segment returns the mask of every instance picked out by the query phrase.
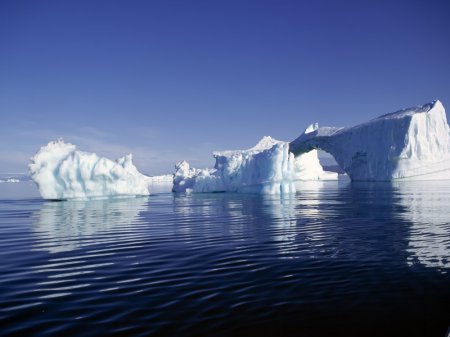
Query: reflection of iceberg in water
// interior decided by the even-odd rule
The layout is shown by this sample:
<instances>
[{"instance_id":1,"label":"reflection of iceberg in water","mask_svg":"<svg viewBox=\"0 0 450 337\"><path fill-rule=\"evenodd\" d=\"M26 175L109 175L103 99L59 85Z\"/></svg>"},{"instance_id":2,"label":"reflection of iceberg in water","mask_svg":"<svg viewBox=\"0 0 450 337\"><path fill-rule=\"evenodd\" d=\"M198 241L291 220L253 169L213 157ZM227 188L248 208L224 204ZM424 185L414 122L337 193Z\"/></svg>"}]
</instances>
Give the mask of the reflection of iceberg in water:
<instances>
[{"instance_id":1,"label":"reflection of iceberg in water","mask_svg":"<svg viewBox=\"0 0 450 337\"><path fill-rule=\"evenodd\" d=\"M244 237L257 242L265 242L267 247L271 247L280 259L302 257L306 251L308 257L315 257L322 252L324 246L333 244L333 230L323 221L326 217L335 216L335 211L329 206L335 206L339 201L329 199L328 195L336 196L342 184L336 181L303 181L296 182L297 194L279 194L271 195L224 193L174 194L174 213L178 215L177 231L187 235L197 231L204 237L220 235L222 240L226 237L234 242L238 237Z\"/></svg>"},{"instance_id":2,"label":"reflection of iceberg in water","mask_svg":"<svg viewBox=\"0 0 450 337\"><path fill-rule=\"evenodd\" d=\"M272 220L272 239L277 242L276 246L281 258L294 258L308 256L312 258L322 253L327 245L329 248L333 242L334 226L330 226L323 220L333 216L335 211L334 206L341 201L333 198L338 192L340 187L347 184L347 181L340 183L336 181L298 181L296 184L297 195L282 195L277 198L270 196L265 197L265 211Z\"/></svg>"},{"instance_id":3,"label":"reflection of iceberg in water","mask_svg":"<svg viewBox=\"0 0 450 337\"><path fill-rule=\"evenodd\" d=\"M296 223L295 208L295 194L269 195L230 193L195 193L191 194L174 194L174 213L178 215L178 231L192 232L199 231L203 237L220 235L221 239L232 240L245 237L250 241L260 242L265 241L287 241L291 236L289 231L294 231Z\"/></svg>"},{"instance_id":4,"label":"reflection of iceberg in water","mask_svg":"<svg viewBox=\"0 0 450 337\"><path fill-rule=\"evenodd\" d=\"M450 182L392 182L374 184L370 183L350 183L322 182L309 182L298 187L296 196L264 197L264 211L272 220L272 238L276 241L280 256L291 258L308 254L312 258L317 256L360 261L378 261L375 255L379 253L378 248L384 246L388 255L400 247L403 243L386 240L386 236L390 237L398 235L405 238L406 257L408 265L420 264L426 267L445 269L450 268ZM387 228L389 222L397 225Z\"/></svg>"},{"instance_id":5,"label":"reflection of iceberg in water","mask_svg":"<svg viewBox=\"0 0 450 337\"><path fill-rule=\"evenodd\" d=\"M297 221L298 216L297 216L295 207L297 202L296 201L295 194L281 194L279 195L265 195L263 198L264 209L271 219L272 235L272 240L287 243L291 243L295 240Z\"/></svg>"},{"instance_id":6,"label":"reflection of iceberg in water","mask_svg":"<svg viewBox=\"0 0 450 337\"><path fill-rule=\"evenodd\" d=\"M320 210L322 190L328 185L336 186L336 182L318 181L296 181L297 195L264 196L264 208L269 215L273 218L273 225L280 234L275 237L276 240L286 241L287 240L293 242L298 234L296 230L298 224L303 224L309 219L315 219L323 211ZM317 227L314 231L317 232Z\"/></svg>"},{"instance_id":7,"label":"reflection of iceberg in water","mask_svg":"<svg viewBox=\"0 0 450 337\"><path fill-rule=\"evenodd\" d=\"M401 198L399 202L405 211L402 215L404 219L411 223L407 251L411 254L408 258L408 265L419 263L427 267L450 268L450 215L449 211L450 199L449 193L450 189L450 182L427 182L421 182L395 183L394 187L398 189Z\"/></svg>"},{"instance_id":8,"label":"reflection of iceberg in water","mask_svg":"<svg viewBox=\"0 0 450 337\"><path fill-rule=\"evenodd\" d=\"M40 250L46 250L53 253L73 250L82 246L97 244L111 241L110 235L112 231L117 231L129 226L136 221L141 211L146 209L148 197L139 197L137 198L109 199L84 201L80 200L76 200L57 202L45 202L40 210L36 213L34 230L37 234L39 238L35 246Z\"/></svg>"}]
</instances>

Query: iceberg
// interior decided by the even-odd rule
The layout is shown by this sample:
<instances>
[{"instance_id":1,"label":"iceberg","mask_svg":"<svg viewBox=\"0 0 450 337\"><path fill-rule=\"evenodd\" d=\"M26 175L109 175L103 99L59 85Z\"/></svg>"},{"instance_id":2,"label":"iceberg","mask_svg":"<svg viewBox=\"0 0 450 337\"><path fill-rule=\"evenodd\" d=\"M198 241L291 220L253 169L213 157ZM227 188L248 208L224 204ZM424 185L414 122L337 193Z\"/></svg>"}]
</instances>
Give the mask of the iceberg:
<instances>
[{"instance_id":1,"label":"iceberg","mask_svg":"<svg viewBox=\"0 0 450 337\"><path fill-rule=\"evenodd\" d=\"M321 149L333 155L336 161L352 180L379 181L402 180L427 180L450 179L450 131L447 121L444 107L439 100L421 106L402 110L381 116L366 123L347 128L325 127L315 127L310 132L304 133L290 143L289 150L297 156L315 149Z\"/></svg>"},{"instance_id":2,"label":"iceberg","mask_svg":"<svg viewBox=\"0 0 450 337\"><path fill-rule=\"evenodd\" d=\"M148 177L140 173L132 163L131 155L113 161L87 152L78 151L74 145L61 141L51 142L42 148L31 160L29 171L43 198L48 199L88 198L99 197L149 195L149 185L172 181L172 192L242 192L275 194L296 192L295 182L301 180L338 180L338 173L325 171L319 161L317 149L325 151L332 155L343 171L353 180L377 181L404 180L433 180L450 179L450 130L443 105L439 100L428 104L383 115L366 123L347 128L319 127L317 123L309 126L298 138L291 142L279 141L267 136L262 138L254 147L244 150L214 152L215 163L214 168L199 169L191 167L185 160L175 165L175 173L171 175Z\"/></svg>"},{"instance_id":3,"label":"iceberg","mask_svg":"<svg viewBox=\"0 0 450 337\"><path fill-rule=\"evenodd\" d=\"M120 196L134 196L149 195L148 182L148 177L140 173L132 163L132 158L131 154L114 161L106 158L100 157L93 153L78 151L75 145L60 140L50 142L41 148L35 156L30 159L29 170L30 176L37 185L42 198L56 200L76 198L81 199Z\"/></svg>"},{"instance_id":4,"label":"iceberg","mask_svg":"<svg viewBox=\"0 0 450 337\"><path fill-rule=\"evenodd\" d=\"M306 180L337 179L337 174L323 171L318 158L317 151L313 151L296 157L289 150L289 143L276 140L266 135L254 147L244 150L214 152L215 164L214 169L199 169L193 168L185 161L176 164L173 182L173 192L241 192L274 194L295 192L295 180ZM312 128L308 128L305 132L310 132Z\"/></svg>"}]
</instances>

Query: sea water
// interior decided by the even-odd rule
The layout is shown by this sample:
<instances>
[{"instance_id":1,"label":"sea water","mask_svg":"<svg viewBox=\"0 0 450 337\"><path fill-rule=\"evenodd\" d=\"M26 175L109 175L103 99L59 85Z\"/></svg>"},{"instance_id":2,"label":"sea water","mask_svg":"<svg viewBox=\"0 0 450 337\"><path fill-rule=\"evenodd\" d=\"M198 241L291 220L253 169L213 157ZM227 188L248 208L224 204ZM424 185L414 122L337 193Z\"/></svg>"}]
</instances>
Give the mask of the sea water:
<instances>
[{"instance_id":1,"label":"sea water","mask_svg":"<svg viewBox=\"0 0 450 337\"><path fill-rule=\"evenodd\" d=\"M42 200L31 182L0 184L0 335L36 336L329 336L445 336L450 325L450 182L378 183L323 182L298 183L296 195L267 196L248 194L172 194L169 186L153 186L151 197L103 200L50 202Z\"/></svg>"}]
</instances>

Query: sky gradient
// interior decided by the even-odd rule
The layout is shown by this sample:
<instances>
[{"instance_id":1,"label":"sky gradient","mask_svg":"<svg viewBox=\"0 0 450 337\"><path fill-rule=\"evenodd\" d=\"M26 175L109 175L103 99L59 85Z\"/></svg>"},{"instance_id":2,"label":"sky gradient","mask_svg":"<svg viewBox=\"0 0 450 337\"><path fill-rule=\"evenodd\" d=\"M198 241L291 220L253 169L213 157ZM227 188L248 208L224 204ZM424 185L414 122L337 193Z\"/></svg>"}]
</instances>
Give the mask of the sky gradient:
<instances>
[{"instance_id":1,"label":"sky gradient","mask_svg":"<svg viewBox=\"0 0 450 337\"><path fill-rule=\"evenodd\" d=\"M131 152L137 167L146 174L172 173L176 161L187 160L200 167L212 166L212 150L251 148L264 134L282 140L293 140L312 122L334 126L350 126L398 109L426 103L438 98L450 110L450 5L448 1L71 1L0 1L0 173L26 172L29 157L48 141L61 138L77 145L80 150L92 151L112 159Z\"/></svg>"}]
</instances>

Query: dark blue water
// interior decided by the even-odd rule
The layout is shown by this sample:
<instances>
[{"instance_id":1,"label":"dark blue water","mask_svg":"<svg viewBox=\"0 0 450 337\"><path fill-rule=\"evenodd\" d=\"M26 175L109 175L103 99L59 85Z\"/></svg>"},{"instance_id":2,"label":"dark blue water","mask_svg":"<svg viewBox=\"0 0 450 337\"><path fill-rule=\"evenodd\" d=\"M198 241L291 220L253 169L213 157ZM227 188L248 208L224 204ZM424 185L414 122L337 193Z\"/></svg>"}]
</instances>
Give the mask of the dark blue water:
<instances>
[{"instance_id":1,"label":"dark blue water","mask_svg":"<svg viewBox=\"0 0 450 337\"><path fill-rule=\"evenodd\" d=\"M0 188L0 335L35 336L333 336L445 336L450 324L450 183L355 184L331 182L302 184L295 196L269 196L230 194L175 195L162 190L149 197L117 200L45 202L28 191L26 183L13 184Z\"/></svg>"}]
</instances>

